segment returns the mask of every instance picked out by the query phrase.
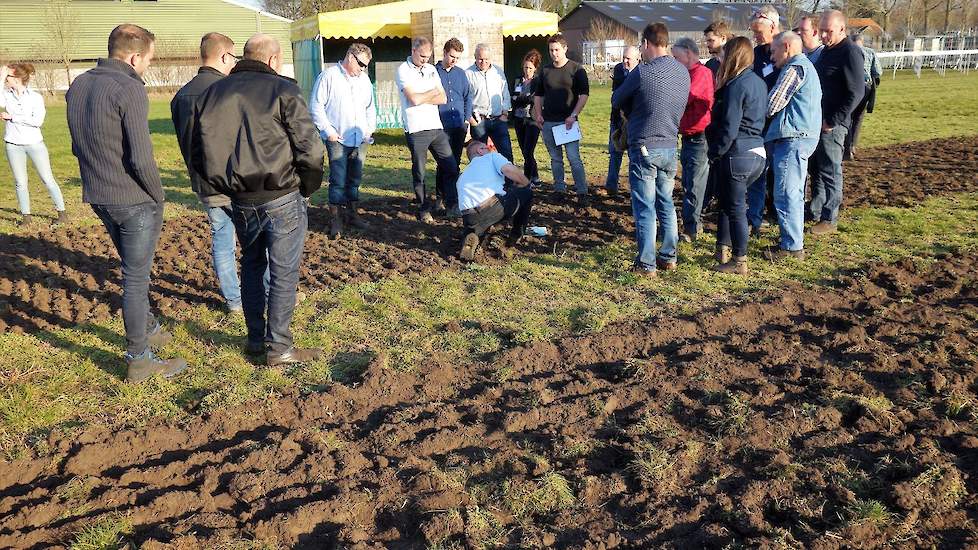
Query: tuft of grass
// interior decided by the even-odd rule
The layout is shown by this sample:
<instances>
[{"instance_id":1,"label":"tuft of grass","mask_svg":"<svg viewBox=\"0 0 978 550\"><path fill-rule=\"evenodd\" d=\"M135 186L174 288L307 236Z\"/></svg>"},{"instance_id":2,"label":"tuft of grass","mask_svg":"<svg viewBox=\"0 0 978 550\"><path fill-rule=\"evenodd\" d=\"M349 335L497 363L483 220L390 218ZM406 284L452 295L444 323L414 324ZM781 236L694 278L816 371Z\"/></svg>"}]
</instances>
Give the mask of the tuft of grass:
<instances>
[{"instance_id":1,"label":"tuft of grass","mask_svg":"<svg viewBox=\"0 0 978 550\"><path fill-rule=\"evenodd\" d=\"M893 403L886 397L881 395L871 396L860 395L839 391L834 391L830 399L834 406L844 412L849 411L858 406L862 408L875 416L890 412L893 407Z\"/></svg>"},{"instance_id":2,"label":"tuft of grass","mask_svg":"<svg viewBox=\"0 0 978 550\"><path fill-rule=\"evenodd\" d=\"M727 391L719 397L721 407L706 419L707 425L718 433L725 435L738 435L746 433L749 420L752 414L748 398ZM714 395L713 400L718 397Z\"/></svg>"},{"instance_id":3,"label":"tuft of grass","mask_svg":"<svg viewBox=\"0 0 978 550\"><path fill-rule=\"evenodd\" d=\"M477 506L465 508L465 533L469 540L473 542L474 546L481 549L497 548L505 542L505 528L498 518L487 509Z\"/></svg>"},{"instance_id":4,"label":"tuft of grass","mask_svg":"<svg viewBox=\"0 0 978 550\"><path fill-rule=\"evenodd\" d=\"M851 524L871 523L881 527L890 524L894 518L894 514L888 510L884 504L877 500L858 500L846 507L846 513L848 520Z\"/></svg>"},{"instance_id":5,"label":"tuft of grass","mask_svg":"<svg viewBox=\"0 0 978 550\"><path fill-rule=\"evenodd\" d=\"M953 508L959 504L963 498L967 496L967 488L962 475L958 469L952 465L941 466L932 464L928 469L917 476L911 483L915 490L922 493L926 492L932 493L935 500L935 509L941 511Z\"/></svg>"},{"instance_id":6,"label":"tuft of grass","mask_svg":"<svg viewBox=\"0 0 978 550\"><path fill-rule=\"evenodd\" d=\"M636 435L647 435L660 438L674 437L678 435L679 431L674 421L668 416L650 412L646 412L632 428Z\"/></svg>"},{"instance_id":7,"label":"tuft of grass","mask_svg":"<svg viewBox=\"0 0 978 550\"><path fill-rule=\"evenodd\" d=\"M970 411L972 416L978 415L978 409L976 406L975 399L967 393L959 391L954 391L947 394L944 398L945 414L948 419L956 419L965 415L965 413Z\"/></svg>"},{"instance_id":8,"label":"tuft of grass","mask_svg":"<svg viewBox=\"0 0 978 550\"><path fill-rule=\"evenodd\" d=\"M551 471L535 481L504 481L502 493L504 506L509 510L518 521L523 522L528 521L532 516L550 513L570 508L576 503L576 498L566 478L555 472Z\"/></svg>"},{"instance_id":9,"label":"tuft of grass","mask_svg":"<svg viewBox=\"0 0 978 550\"><path fill-rule=\"evenodd\" d=\"M127 537L133 534L132 526L127 517L119 514L109 514L100 518L83 528L75 537L69 550L121 550L128 547Z\"/></svg>"},{"instance_id":10,"label":"tuft of grass","mask_svg":"<svg viewBox=\"0 0 978 550\"><path fill-rule=\"evenodd\" d=\"M652 484L665 478L670 472L675 462L670 453L660 448L650 444L645 444L638 452L626 468L638 480L646 484Z\"/></svg>"}]
</instances>

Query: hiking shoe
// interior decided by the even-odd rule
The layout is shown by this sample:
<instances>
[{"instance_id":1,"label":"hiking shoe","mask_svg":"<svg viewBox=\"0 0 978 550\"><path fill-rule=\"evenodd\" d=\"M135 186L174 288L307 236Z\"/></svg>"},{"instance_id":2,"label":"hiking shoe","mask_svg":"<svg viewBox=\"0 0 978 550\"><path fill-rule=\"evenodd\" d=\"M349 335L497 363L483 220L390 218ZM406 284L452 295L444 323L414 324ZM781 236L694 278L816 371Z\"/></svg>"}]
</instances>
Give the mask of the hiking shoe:
<instances>
[{"instance_id":1,"label":"hiking shoe","mask_svg":"<svg viewBox=\"0 0 978 550\"><path fill-rule=\"evenodd\" d=\"M479 244L479 237L474 233L470 233L465 236L460 254L460 259L467 261L473 261L476 250Z\"/></svg>"},{"instance_id":2,"label":"hiking shoe","mask_svg":"<svg viewBox=\"0 0 978 550\"><path fill-rule=\"evenodd\" d=\"M31 214L23 214L19 225L23 227L29 226L33 224L33 219Z\"/></svg>"},{"instance_id":3,"label":"hiking shoe","mask_svg":"<svg viewBox=\"0 0 978 550\"><path fill-rule=\"evenodd\" d=\"M814 236L819 236L834 233L837 231L837 226L831 222L827 221L820 221L810 228L809 233Z\"/></svg>"},{"instance_id":4,"label":"hiking shoe","mask_svg":"<svg viewBox=\"0 0 978 550\"><path fill-rule=\"evenodd\" d=\"M329 231L329 239L338 239L342 237L343 229L343 224L339 206L330 205L329 208L331 219Z\"/></svg>"},{"instance_id":5,"label":"hiking shoe","mask_svg":"<svg viewBox=\"0 0 978 550\"><path fill-rule=\"evenodd\" d=\"M162 360L155 357L150 349L137 356L132 356L127 352L125 358L128 366L126 380L132 383L139 383L148 379L157 374L161 375L165 378L170 378L179 374L187 369L187 362L183 359L178 357L170 359Z\"/></svg>"},{"instance_id":6,"label":"hiking shoe","mask_svg":"<svg viewBox=\"0 0 978 550\"><path fill-rule=\"evenodd\" d=\"M508 248L514 248L518 246L522 242L523 238L523 234L510 234L507 238L504 245Z\"/></svg>"},{"instance_id":7,"label":"hiking shoe","mask_svg":"<svg viewBox=\"0 0 978 550\"><path fill-rule=\"evenodd\" d=\"M796 250L787 250L783 249L779 246L770 246L762 252L764 258L770 261L775 262L781 261L787 258L795 258L799 260L805 260L805 253L804 249Z\"/></svg>"},{"instance_id":8,"label":"hiking shoe","mask_svg":"<svg viewBox=\"0 0 978 550\"><path fill-rule=\"evenodd\" d=\"M715 258L718 264L724 264L730 261L732 256L732 251L730 246L723 245L717 244L715 252Z\"/></svg>"},{"instance_id":9,"label":"hiking shoe","mask_svg":"<svg viewBox=\"0 0 978 550\"><path fill-rule=\"evenodd\" d=\"M733 257L730 261L718 265L713 268L716 272L741 275L747 275L748 271L747 266L747 256Z\"/></svg>"},{"instance_id":10,"label":"hiking shoe","mask_svg":"<svg viewBox=\"0 0 978 550\"><path fill-rule=\"evenodd\" d=\"M244 350L246 354L254 356L263 354L266 352L266 348L264 342L247 342L245 346Z\"/></svg>"},{"instance_id":11,"label":"hiking shoe","mask_svg":"<svg viewBox=\"0 0 978 550\"><path fill-rule=\"evenodd\" d=\"M630 272L634 274L640 279L652 279L657 277L657 271L653 269L651 270L645 268L637 265L636 265L631 268Z\"/></svg>"},{"instance_id":12,"label":"hiking shoe","mask_svg":"<svg viewBox=\"0 0 978 550\"><path fill-rule=\"evenodd\" d=\"M450 219L457 219L462 217L461 212L457 204L446 211L446 217Z\"/></svg>"},{"instance_id":13,"label":"hiking shoe","mask_svg":"<svg viewBox=\"0 0 978 550\"><path fill-rule=\"evenodd\" d=\"M695 237L687 233L684 232L679 234L679 241L682 243L691 243L695 241Z\"/></svg>"},{"instance_id":14,"label":"hiking shoe","mask_svg":"<svg viewBox=\"0 0 978 550\"><path fill-rule=\"evenodd\" d=\"M369 230L371 225L362 218L358 209L352 202L347 208L348 218L348 224L353 227L359 230Z\"/></svg>"},{"instance_id":15,"label":"hiking shoe","mask_svg":"<svg viewBox=\"0 0 978 550\"><path fill-rule=\"evenodd\" d=\"M424 210L426 211L421 211L418 215L418 219L421 223L426 224L430 224L434 223L434 219L430 211Z\"/></svg>"},{"instance_id":16,"label":"hiking shoe","mask_svg":"<svg viewBox=\"0 0 978 550\"><path fill-rule=\"evenodd\" d=\"M322 355L322 349L318 348L297 348L293 347L286 351L281 353L267 352L266 361L267 366L273 367L290 364L302 363L320 358Z\"/></svg>"},{"instance_id":17,"label":"hiking shoe","mask_svg":"<svg viewBox=\"0 0 978 550\"><path fill-rule=\"evenodd\" d=\"M580 209L585 209L591 206L591 202L590 197L586 194L577 194L577 201L576 206Z\"/></svg>"},{"instance_id":18,"label":"hiking shoe","mask_svg":"<svg viewBox=\"0 0 978 550\"><path fill-rule=\"evenodd\" d=\"M443 199L439 198L435 202L432 209L432 212L437 215L442 215L446 213L446 208Z\"/></svg>"},{"instance_id":19,"label":"hiking shoe","mask_svg":"<svg viewBox=\"0 0 978 550\"><path fill-rule=\"evenodd\" d=\"M667 260L656 259L656 265L657 269L665 271L673 271L677 269L677 261L665 261Z\"/></svg>"},{"instance_id":20,"label":"hiking shoe","mask_svg":"<svg viewBox=\"0 0 978 550\"><path fill-rule=\"evenodd\" d=\"M65 211L58 211L58 217L50 223L50 229L56 229L68 223L69 219Z\"/></svg>"},{"instance_id":21,"label":"hiking shoe","mask_svg":"<svg viewBox=\"0 0 978 550\"><path fill-rule=\"evenodd\" d=\"M173 339L172 333L163 330L161 326L157 325L156 330L147 336L148 345L155 348L160 348L169 344Z\"/></svg>"}]
</instances>

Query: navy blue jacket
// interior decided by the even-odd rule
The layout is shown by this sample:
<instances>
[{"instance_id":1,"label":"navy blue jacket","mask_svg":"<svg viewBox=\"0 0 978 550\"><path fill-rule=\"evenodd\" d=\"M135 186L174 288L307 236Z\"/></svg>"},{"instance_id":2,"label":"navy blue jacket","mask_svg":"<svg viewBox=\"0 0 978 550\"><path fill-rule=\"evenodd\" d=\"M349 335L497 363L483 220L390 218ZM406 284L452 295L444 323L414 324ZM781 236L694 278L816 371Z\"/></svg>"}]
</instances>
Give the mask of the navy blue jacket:
<instances>
[{"instance_id":1,"label":"navy blue jacket","mask_svg":"<svg viewBox=\"0 0 978 550\"><path fill-rule=\"evenodd\" d=\"M645 146L649 148L677 148L679 122L685 110L690 90L690 76L687 68L669 54L640 64L628 74L624 81L612 95L612 108L621 109L628 119L627 126L629 146Z\"/></svg>"},{"instance_id":2,"label":"navy blue jacket","mask_svg":"<svg viewBox=\"0 0 978 550\"><path fill-rule=\"evenodd\" d=\"M815 65L821 83L822 93L822 114L824 122L830 127L843 126L847 128L851 125L851 114L862 99L865 89L862 50L845 37L841 42L830 48L825 47Z\"/></svg>"},{"instance_id":3,"label":"navy blue jacket","mask_svg":"<svg viewBox=\"0 0 978 550\"><path fill-rule=\"evenodd\" d=\"M707 127L708 157L713 161L727 154L741 153L757 147L763 147L764 142L762 135L765 123L767 104L767 90L764 81L749 68L716 91L711 117L711 124Z\"/></svg>"},{"instance_id":4,"label":"navy blue jacket","mask_svg":"<svg viewBox=\"0 0 978 550\"><path fill-rule=\"evenodd\" d=\"M464 69L456 64L449 72L444 69L441 60L435 66L441 81L447 97L447 102L438 106L439 113L443 128L448 129L460 128L464 126L472 115L473 106L469 80Z\"/></svg>"}]
</instances>

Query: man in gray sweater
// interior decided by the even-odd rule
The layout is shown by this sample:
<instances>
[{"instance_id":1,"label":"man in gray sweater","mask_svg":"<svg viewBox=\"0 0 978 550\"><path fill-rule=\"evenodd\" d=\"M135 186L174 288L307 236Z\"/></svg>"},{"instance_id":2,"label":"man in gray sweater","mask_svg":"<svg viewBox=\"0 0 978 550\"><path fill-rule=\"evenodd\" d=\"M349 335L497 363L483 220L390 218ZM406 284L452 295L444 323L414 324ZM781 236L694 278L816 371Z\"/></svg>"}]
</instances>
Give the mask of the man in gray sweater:
<instances>
[{"instance_id":1,"label":"man in gray sweater","mask_svg":"<svg viewBox=\"0 0 978 550\"><path fill-rule=\"evenodd\" d=\"M98 66L76 78L67 92L67 119L72 141L72 150L79 163L82 182L82 201L89 203L104 225L120 256L123 279L123 314L127 343L128 381L140 382L156 374L171 378L186 369L186 361L180 358L161 360L154 355L151 347L160 347L172 340L172 335L162 330L149 305L148 292L151 268L162 225L164 194L148 128L148 97L141 77L152 61L155 50L155 36L147 30L130 23L116 26L108 37L108 58L98 60Z\"/></svg>"}]
</instances>

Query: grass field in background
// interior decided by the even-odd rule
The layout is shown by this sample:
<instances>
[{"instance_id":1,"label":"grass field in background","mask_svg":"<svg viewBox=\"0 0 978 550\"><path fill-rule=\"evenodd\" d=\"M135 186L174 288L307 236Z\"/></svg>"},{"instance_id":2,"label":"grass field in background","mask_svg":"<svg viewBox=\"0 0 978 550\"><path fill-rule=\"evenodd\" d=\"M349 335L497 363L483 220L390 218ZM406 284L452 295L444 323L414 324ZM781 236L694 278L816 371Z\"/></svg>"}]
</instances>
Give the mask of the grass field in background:
<instances>
[{"instance_id":1,"label":"grass field in background","mask_svg":"<svg viewBox=\"0 0 978 550\"><path fill-rule=\"evenodd\" d=\"M617 321L645 318L664 310L690 310L796 280L813 285L874 260L891 260L911 253L925 259L937 251L978 248L978 193L929 200L914 208L848 209L843 230L831 239L810 243L808 261L774 265L753 261L748 279L713 273L709 238L680 250L680 268L654 281L638 281L627 272L635 249L629 238L577 255L526 255L498 268L476 265L431 276L395 276L379 282L347 285L314 294L297 308L295 322L297 345L319 345L327 351L323 360L285 371L262 369L246 361L240 350L244 332L243 322L198 304L171 327L177 338L162 355L182 354L191 362L191 371L171 381L156 379L139 386L122 383L124 340L121 320L27 335L0 334L0 457L12 458L33 450L43 453L47 433L77 430L91 423L113 426L140 425L162 418L176 419L250 400L266 399L291 386L313 391L350 378L375 357L382 356L391 368L416 369L435 352L457 362L485 360L500 349L525 342L595 331ZM900 74L896 80L884 79L875 114L868 116L863 139L866 146L974 133L978 127L978 104L973 100L978 75L925 73L922 79ZM169 120L168 101L152 101L150 126L168 198L167 217L180 216L200 207L190 189ZM384 131L368 155L364 191L370 198L408 194L410 175L402 134ZM76 163L70 152L63 106L52 106L44 130L56 175L65 183L66 199L79 224L96 224L87 206L81 205ZM604 177L609 91L596 87L583 117L585 166L592 180ZM0 165L0 232L29 232L16 226L16 206L9 169ZM35 214L50 214L53 209L32 172L32 193ZM774 231L752 242L751 259L758 259L760 247L773 243ZM546 154L541 144L536 156L544 167ZM462 327L457 331L443 330L453 320ZM313 200L325 203L325 188ZM499 296L520 297L501 304Z\"/></svg>"}]
</instances>

